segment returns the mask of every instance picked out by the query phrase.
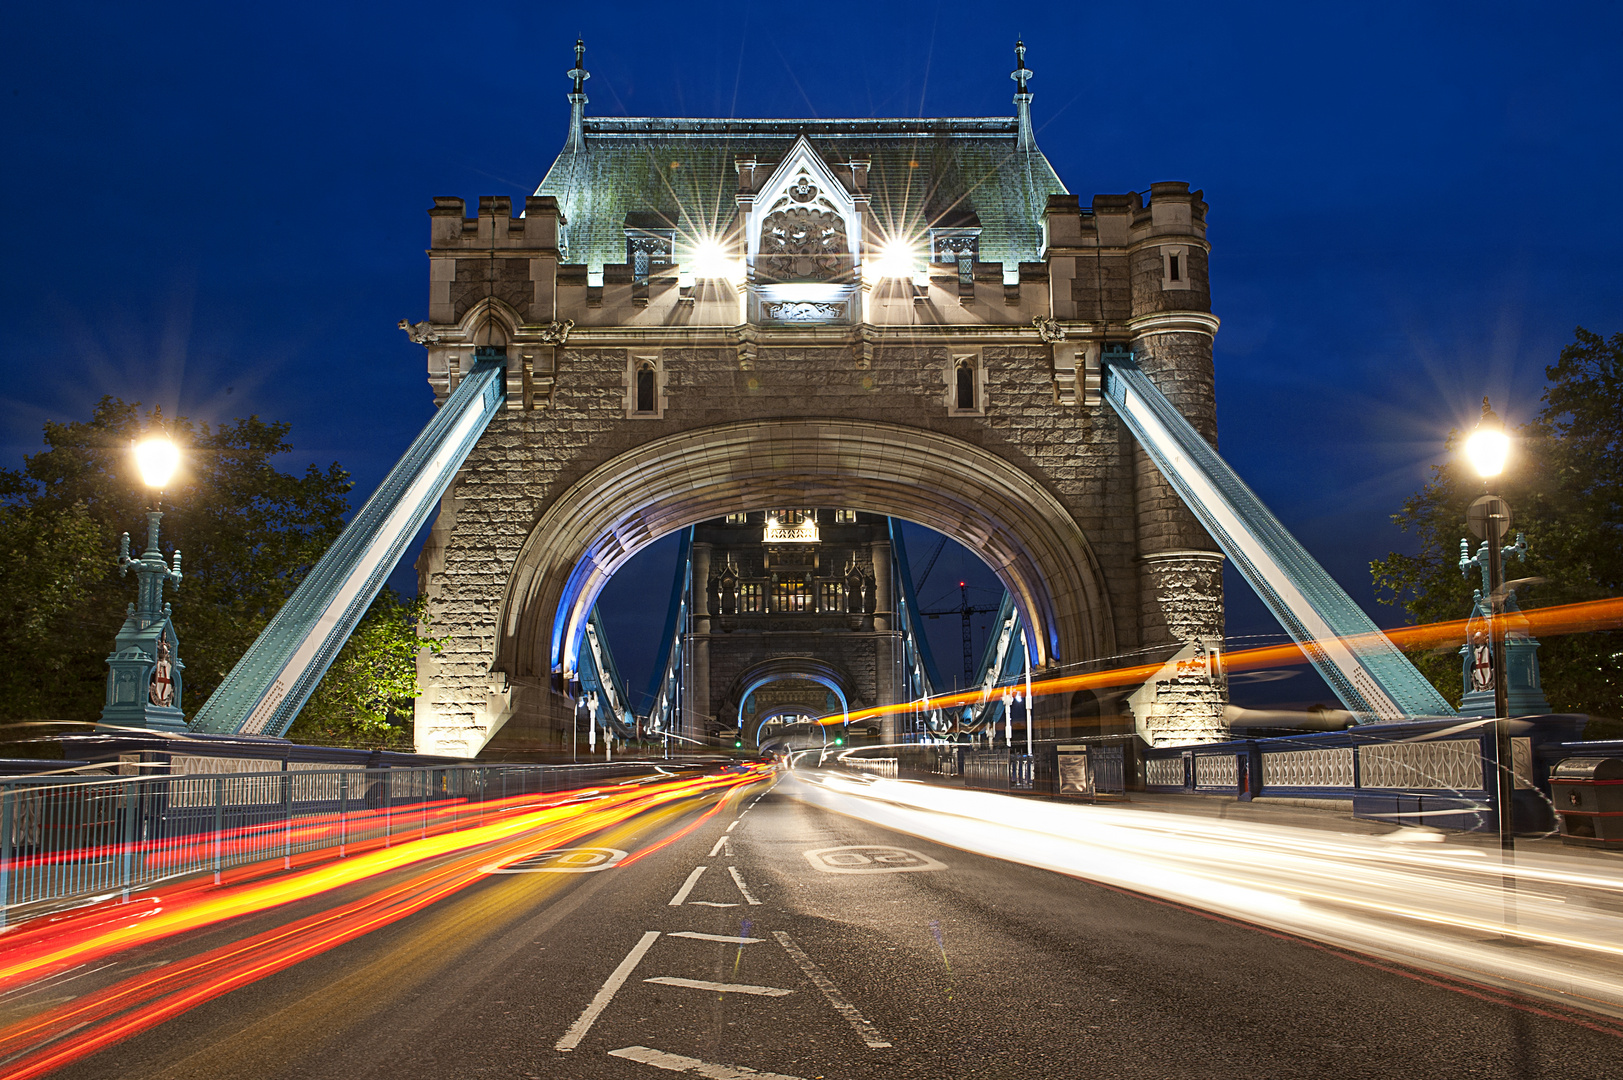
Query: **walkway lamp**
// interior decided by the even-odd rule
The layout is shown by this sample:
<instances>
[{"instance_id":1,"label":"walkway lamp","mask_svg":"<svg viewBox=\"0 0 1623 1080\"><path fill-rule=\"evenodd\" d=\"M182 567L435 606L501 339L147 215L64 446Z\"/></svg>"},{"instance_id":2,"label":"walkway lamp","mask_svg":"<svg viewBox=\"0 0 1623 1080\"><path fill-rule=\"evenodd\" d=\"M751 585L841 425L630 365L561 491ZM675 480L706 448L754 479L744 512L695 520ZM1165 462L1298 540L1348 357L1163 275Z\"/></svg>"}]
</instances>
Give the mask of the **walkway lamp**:
<instances>
[{"instance_id":1,"label":"walkway lamp","mask_svg":"<svg viewBox=\"0 0 1623 1080\"><path fill-rule=\"evenodd\" d=\"M1480 522L1479 534L1487 541L1489 647L1494 704L1495 768L1498 827L1502 850L1512 850L1514 845L1514 818L1513 814L1514 770L1508 703L1508 671L1506 659L1502 544L1512 516L1509 506L1497 493L1497 482L1509 457L1510 439L1484 397L1482 416L1463 447L1467 458L1484 483L1485 494L1472 505L1470 513L1473 526Z\"/></svg>"},{"instance_id":2,"label":"walkway lamp","mask_svg":"<svg viewBox=\"0 0 1623 1080\"><path fill-rule=\"evenodd\" d=\"M180 551L176 549L171 566L159 549L162 496L181 464L179 449L169 438L155 435L133 446L134 463L143 483L152 492L153 506L147 512L146 549L136 558L130 556L130 534L122 534L118 562L120 577L133 570L138 580L138 600L127 607L126 618L116 638L114 651L108 658L109 671L102 720L106 724L170 731L184 731L186 727L182 710L183 670L170 605L163 600L165 582L178 588L182 580Z\"/></svg>"}]
</instances>

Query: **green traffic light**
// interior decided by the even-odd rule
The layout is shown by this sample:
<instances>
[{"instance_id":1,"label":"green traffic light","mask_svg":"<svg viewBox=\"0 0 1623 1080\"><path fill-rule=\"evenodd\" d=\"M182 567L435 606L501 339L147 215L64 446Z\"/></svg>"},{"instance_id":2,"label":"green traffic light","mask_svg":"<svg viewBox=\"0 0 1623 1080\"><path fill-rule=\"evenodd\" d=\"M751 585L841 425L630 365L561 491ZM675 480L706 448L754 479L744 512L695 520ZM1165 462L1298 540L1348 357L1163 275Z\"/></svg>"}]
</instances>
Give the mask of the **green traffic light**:
<instances>
[{"instance_id":1,"label":"green traffic light","mask_svg":"<svg viewBox=\"0 0 1623 1080\"><path fill-rule=\"evenodd\" d=\"M842 746L844 741L842 737L837 737L834 741L836 746Z\"/></svg>"},{"instance_id":2,"label":"green traffic light","mask_svg":"<svg viewBox=\"0 0 1623 1080\"><path fill-rule=\"evenodd\" d=\"M735 748L742 748L742 741L735 741Z\"/></svg>"}]
</instances>

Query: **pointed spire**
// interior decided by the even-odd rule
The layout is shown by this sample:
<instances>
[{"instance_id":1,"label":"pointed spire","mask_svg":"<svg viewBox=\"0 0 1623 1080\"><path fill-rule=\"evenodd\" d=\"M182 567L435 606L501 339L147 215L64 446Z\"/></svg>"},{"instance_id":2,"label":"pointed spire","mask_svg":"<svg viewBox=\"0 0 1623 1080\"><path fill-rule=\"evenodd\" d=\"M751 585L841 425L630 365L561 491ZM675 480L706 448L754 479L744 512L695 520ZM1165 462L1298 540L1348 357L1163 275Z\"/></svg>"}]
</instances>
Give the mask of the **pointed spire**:
<instances>
[{"instance_id":1,"label":"pointed spire","mask_svg":"<svg viewBox=\"0 0 1623 1080\"><path fill-rule=\"evenodd\" d=\"M1035 145L1030 116L1030 104L1033 95L1029 91L1027 83L1035 74L1026 68L1024 59L1026 50L1022 40L1018 40L1015 48L1017 67L1009 76L1017 83L1017 92L1013 99L1016 106L1019 125L1018 148L1027 151L1035 149Z\"/></svg>"},{"instance_id":2,"label":"pointed spire","mask_svg":"<svg viewBox=\"0 0 1623 1080\"><path fill-rule=\"evenodd\" d=\"M573 90L568 96L571 106L571 115L568 148L575 151L584 150L583 122L585 106L589 100L584 91L584 83L591 76L584 66L584 56L585 48L583 39L577 39L575 47L575 66L566 75L573 80Z\"/></svg>"}]
</instances>

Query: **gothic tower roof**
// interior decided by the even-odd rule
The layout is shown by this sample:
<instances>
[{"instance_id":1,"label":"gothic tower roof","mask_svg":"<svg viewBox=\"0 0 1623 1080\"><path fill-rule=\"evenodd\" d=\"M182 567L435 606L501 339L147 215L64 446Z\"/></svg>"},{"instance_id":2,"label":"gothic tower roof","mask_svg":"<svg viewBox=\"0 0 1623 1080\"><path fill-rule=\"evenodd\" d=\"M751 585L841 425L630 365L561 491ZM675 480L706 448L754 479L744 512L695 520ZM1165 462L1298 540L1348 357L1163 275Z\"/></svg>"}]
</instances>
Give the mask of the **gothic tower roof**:
<instances>
[{"instance_id":1,"label":"gothic tower roof","mask_svg":"<svg viewBox=\"0 0 1623 1080\"><path fill-rule=\"evenodd\" d=\"M1068 192L1047 159L1031 140L1028 115L982 118L809 120L585 117L580 101L581 63L577 58L570 138L535 193L557 197L567 223L563 231L564 258L593 270L626 261L626 228L654 226L674 230L678 246L726 234L736 221L740 158L756 160L765 177L804 135L832 172L868 193L878 228L886 235L922 240L931 227L979 227L979 261L1013 265L1040 259L1044 209L1049 195ZM866 183L857 180L849 163L867 159ZM1031 99L1023 85L1015 103Z\"/></svg>"}]
</instances>

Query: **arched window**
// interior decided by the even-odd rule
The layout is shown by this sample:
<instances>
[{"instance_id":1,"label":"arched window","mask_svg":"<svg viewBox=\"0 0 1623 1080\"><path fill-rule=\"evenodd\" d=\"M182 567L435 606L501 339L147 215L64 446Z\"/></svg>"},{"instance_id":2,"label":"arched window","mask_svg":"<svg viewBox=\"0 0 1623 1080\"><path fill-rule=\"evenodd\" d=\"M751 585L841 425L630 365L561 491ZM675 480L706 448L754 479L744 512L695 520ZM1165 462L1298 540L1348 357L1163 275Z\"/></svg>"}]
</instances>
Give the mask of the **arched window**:
<instances>
[{"instance_id":1,"label":"arched window","mask_svg":"<svg viewBox=\"0 0 1623 1080\"><path fill-rule=\"evenodd\" d=\"M639 413L652 413L657 410L656 393L656 373L654 364L643 360L636 369L635 396L635 411Z\"/></svg>"},{"instance_id":2,"label":"arched window","mask_svg":"<svg viewBox=\"0 0 1623 1080\"><path fill-rule=\"evenodd\" d=\"M960 410L976 410L976 374L972 361L963 358L956 364L955 407Z\"/></svg>"}]
</instances>

